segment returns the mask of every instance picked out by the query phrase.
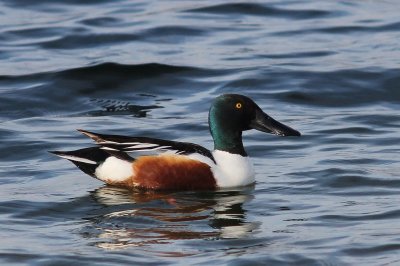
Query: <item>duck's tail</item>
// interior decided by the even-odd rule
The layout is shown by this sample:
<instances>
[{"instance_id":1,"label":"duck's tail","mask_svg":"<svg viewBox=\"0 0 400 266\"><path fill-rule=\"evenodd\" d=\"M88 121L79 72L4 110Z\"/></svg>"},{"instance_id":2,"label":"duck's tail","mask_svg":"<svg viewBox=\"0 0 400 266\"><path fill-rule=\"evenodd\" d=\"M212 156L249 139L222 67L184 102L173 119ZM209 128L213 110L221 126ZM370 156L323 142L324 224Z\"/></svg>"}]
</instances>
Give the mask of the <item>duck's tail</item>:
<instances>
[{"instance_id":1,"label":"duck's tail","mask_svg":"<svg viewBox=\"0 0 400 266\"><path fill-rule=\"evenodd\" d=\"M62 158L65 158L73 163L81 170L85 173L93 177L97 178L95 175L96 168L101 164L108 158L112 156L107 152L103 150L98 147L90 147L92 148L87 148L71 151L48 151Z\"/></svg>"}]
</instances>

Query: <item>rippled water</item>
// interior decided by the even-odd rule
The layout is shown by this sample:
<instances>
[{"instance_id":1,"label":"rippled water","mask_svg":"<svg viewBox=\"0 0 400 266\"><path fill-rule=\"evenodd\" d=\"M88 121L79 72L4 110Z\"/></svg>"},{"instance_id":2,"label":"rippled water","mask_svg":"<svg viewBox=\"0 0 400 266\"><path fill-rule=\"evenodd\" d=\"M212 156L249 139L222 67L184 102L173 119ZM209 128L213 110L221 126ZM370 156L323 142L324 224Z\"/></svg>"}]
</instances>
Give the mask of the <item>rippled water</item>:
<instances>
[{"instance_id":1,"label":"rippled water","mask_svg":"<svg viewBox=\"0 0 400 266\"><path fill-rule=\"evenodd\" d=\"M181 264L212 264L395 265L400 264L400 164L399 160L400 60L400 22L398 1L269 1L262 2L215 1L134 1L0 0L0 238L0 264L46 265ZM228 92L242 93L254 98L270 115L302 132L302 138L281 138L256 132L245 133L244 141L257 173L255 187L213 192L135 192L109 187L83 174L70 163L48 154L47 150L68 150L91 145L90 141L74 130L80 128L107 133L147 136L194 142L212 148L212 140L208 133L207 114L210 103L215 96Z\"/></svg>"}]
</instances>

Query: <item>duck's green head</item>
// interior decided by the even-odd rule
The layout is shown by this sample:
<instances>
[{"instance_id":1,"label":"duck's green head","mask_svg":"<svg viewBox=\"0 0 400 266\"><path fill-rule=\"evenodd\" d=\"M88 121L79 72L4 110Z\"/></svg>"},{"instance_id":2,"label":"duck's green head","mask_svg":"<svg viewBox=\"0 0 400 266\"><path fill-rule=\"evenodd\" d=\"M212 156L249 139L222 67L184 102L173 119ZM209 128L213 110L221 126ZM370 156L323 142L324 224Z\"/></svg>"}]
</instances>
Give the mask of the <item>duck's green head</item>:
<instances>
[{"instance_id":1,"label":"duck's green head","mask_svg":"<svg viewBox=\"0 0 400 266\"><path fill-rule=\"evenodd\" d=\"M289 127L275 120L264 112L261 109L253 100L245 96L237 94L225 94L216 98L211 106L209 113L209 123L211 134L214 140L214 148L216 149L246 156L242 141L242 132L246 130L255 129L264 132L282 136L300 136L300 132Z\"/></svg>"}]
</instances>

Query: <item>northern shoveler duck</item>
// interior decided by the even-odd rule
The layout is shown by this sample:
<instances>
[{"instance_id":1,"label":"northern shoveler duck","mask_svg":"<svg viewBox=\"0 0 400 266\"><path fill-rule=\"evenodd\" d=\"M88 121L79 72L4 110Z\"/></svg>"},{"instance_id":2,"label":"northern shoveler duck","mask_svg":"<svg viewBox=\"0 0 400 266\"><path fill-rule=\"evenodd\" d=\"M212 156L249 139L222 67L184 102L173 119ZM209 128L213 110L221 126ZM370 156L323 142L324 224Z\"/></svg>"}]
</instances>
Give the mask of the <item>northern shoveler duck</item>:
<instances>
[{"instance_id":1,"label":"northern shoveler duck","mask_svg":"<svg viewBox=\"0 0 400 266\"><path fill-rule=\"evenodd\" d=\"M265 113L261 109L255 102L246 96L235 94L226 94L218 97L214 100L209 111L209 128L214 141L214 150L211 151L197 144L144 137L134 137L99 134L83 130L78 130L95 141L99 146L72 151L51 151L56 155L69 160L87 174L111 185L135 188L161 190L189 190L212 189L243 186L253 183L255 174L251 163L243 146L242 137L242 132L251 129L282 136L300 136L299 132L275 120ZM132 158L131 155L142 151L156 151L157 155L143 155Z\"/></svg>"}]
</instances>

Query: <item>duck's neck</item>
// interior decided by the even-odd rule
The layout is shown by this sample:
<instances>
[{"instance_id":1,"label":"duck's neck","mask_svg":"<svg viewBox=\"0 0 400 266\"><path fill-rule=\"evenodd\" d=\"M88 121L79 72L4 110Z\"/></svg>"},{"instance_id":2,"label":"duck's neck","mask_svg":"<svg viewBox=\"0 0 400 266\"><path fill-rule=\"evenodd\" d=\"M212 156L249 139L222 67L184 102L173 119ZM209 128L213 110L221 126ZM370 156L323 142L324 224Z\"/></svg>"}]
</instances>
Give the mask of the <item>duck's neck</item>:
<instances>
[{"instance_id":1,"label":"duck's neck","mask_svg":"<svg viewBox=\"0 0 400 266\"><path fill-rule=\"evenodd\" d=\"M239 133L241 134L229 134L225 132L221 131L215 131L212 134L214 142L214 150L219 150L228 152L234 154L238 154L243 156L247 156L247 154L243 146L241 132Z\"/></svg>"},{"instance_id":2,"label":"duck's neck","mask_svg":"<svg viewBox=\"0 0 400 266\"><path fill-rule=\"evenodd\" d=\"M219 150L228 152L234 154L238 154L242 156L248 156L243 146L242 137L242 131L234 128L230 124L223 120L218 121L218 117L210 113L209 120L210 131L214 141L214 150Z\"/></svg>"}]
</instances>

